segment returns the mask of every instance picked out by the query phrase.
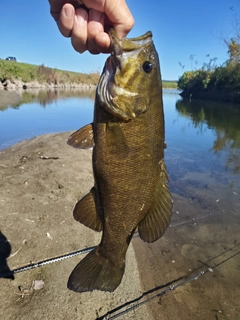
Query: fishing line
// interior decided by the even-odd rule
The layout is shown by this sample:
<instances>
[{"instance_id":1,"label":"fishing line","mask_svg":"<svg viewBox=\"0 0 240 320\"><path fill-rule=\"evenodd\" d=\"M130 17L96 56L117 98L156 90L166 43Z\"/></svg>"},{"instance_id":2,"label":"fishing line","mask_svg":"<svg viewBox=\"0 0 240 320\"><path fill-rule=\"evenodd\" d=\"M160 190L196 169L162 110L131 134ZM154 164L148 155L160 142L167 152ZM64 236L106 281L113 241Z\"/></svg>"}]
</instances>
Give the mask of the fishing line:
<instances>
[{"instance_id":1,"label":"fishing line","mask_svg":"<svg viewBox=\"0 0 240 320\"><path fill-rule=\"evenodd\" d=\"M183 286L191 281L196 280L201 276L205 274L208 270L204 271L202 271L202 273L185 281L179 283L175 285L172 285L163 291L154 296L147 299L139 303L138 303L123 311L110 317L108 315L110 314L105 315L102 317L95 319L98 320L112 320L124 315L129 312L134 310L147 303L156 298L159 298L173 290L177 289L179 287Z\"/></svg>"},{"instance_id":2,"label":"fishing line","mask_svg":"<svg viewBox=\"0 0 240 320\"><path fill-rule=\"evenodd\" d=\"M115 315L110 318L109 318L111 313L112 314L136 302L141 300L143 297L147 295L163 288L168 287L166 286L172 287L172 283L173 284L183 279L183 277L178 278L168 283L157 287L149 290L145 292L140 296L130 301L128 301L122 305L115 308L108 312L102 316L97 318L96 320L98 320L113 319L116 315L117 317L125 313L126 310L131 309L131 310L135 309L135 307L136 305L140 305L143 303L141 302L139 303Z\"/></svg>"},{"instance_id":3,"label":"fishing line","mask_svg":"<svg viewBox=\"0 0 240 320\"><path fill-rule=\"evenodd\" d=\"M167 284L162 287L164 287L168 286L168 288L153 296L148 298L145 300L135 304L128 308L112 316L110 315L113 313L122 308L126 306L126 304L116 308L115 309L110 311L104 315L96 319L97 320L112 320L122 316L132 311L153 300L153 299L160 298L171 291L172 291L189 283L194 280L197 280L204 275L209 272L213 272L213 270L221 265L226 262L240 254L240 251L227 258L216 264L215 266L209 267L207 269L203 270L196 275L191 277L190 278L180 282L178 281L181 280L185 277L182 277L178 279L173 281L171 285ZM150 291L147 292L142 294L140 297L133 300L128 303L131 304L142 299L147 293L148 295ZM152 292L157 290L161 287L157 287L157 288L151 290ZM239 244L228 250L229 251L233 250L233 249L239 245ZM207 261L212 260L217 258L221 255L219 255ZM195 271L198 269L194 270Z\"/></svg>"},{"instance_id":4,"label":"fishing line","mask_svg":"<svg viewBox=\"0 0 240 320\"><path fill-rule=\"evenodd\" d=\"M169 228L175 227L181 225L192 222L195 222L197 220L207 218L212 216L214 214L207 214L209 215L205 215L198 217L189 218L187 217L176 220L171 223L170 222ZM189 220L185 220L187 221L178 222L178 221L182 220L187 219Z\"/></svg>"}]
</instances>

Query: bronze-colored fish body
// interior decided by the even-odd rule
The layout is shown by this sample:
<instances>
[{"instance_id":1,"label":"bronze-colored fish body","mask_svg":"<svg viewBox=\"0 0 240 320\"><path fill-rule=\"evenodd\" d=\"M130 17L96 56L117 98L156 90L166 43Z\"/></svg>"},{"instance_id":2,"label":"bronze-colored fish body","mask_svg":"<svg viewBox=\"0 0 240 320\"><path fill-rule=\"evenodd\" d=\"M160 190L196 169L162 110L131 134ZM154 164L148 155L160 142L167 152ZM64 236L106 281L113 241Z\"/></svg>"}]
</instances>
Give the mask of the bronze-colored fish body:
<instances>
[{"instance_id":1,"label":"bronze-colored fish body","mask_svg":"<svg viewBox=\"0 0 240 320\"><path fill-rule=\"evenodd\" d=\"M85 148L93 146L93 166L95 185L87 195L77 203L74 212L75 219L87 226L97 231L103 231L101 243L77 265L70 276L68 283L68 288L78 292L91 291L95 289L106 291L114 291L120 283L124 272L126 251L137 226L140 237L145 241L152 242L161 237L169 225L172 211L172 199L167 186L168 179L164 161L164 117L163 113L161 80L158 56L152 41L151 31L135 39L118 39L112 28L110 34L113 46L113 52L106 62L96 93L94 116L94 122L80 129L70 137L68 143L76 147Z\"/></svg>"}]
</instances>

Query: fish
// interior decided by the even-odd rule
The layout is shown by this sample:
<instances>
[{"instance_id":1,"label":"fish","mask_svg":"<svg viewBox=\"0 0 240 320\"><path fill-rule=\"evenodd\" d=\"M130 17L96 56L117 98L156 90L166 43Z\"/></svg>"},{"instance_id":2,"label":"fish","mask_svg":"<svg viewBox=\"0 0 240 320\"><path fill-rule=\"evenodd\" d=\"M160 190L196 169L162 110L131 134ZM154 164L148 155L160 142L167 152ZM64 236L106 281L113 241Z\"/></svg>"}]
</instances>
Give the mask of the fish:
<instances>
[{"instance_id":1,"label":"fish","mask_svg":"<svg viewBox=\"0 0 240 320\"><path fill-rule=\"evenodd\" d=\"M73 215L77 221L94 230L102 233L100 244L84 257L74 269L69 277L67 287L76 292L83 292L97 290L113 292L120 285L125 269L126 253L131 240L137 229L141 240L151 243L157 240L163 235L170 223L172 212L172 198L168 186L168 176L164 160L165 137L163 104L162 99L162 85L158 53L154 45L150 31L141 36L134 38L124 38L120 39L112 27L109 32L113 51L107 59L96 89L93 122L83 127L71 135L68 140L68 144L76 148L84 149L92 148L92 163L94 178L94 185L88 194L75 204Z\"/></svg>"}]
</instances>

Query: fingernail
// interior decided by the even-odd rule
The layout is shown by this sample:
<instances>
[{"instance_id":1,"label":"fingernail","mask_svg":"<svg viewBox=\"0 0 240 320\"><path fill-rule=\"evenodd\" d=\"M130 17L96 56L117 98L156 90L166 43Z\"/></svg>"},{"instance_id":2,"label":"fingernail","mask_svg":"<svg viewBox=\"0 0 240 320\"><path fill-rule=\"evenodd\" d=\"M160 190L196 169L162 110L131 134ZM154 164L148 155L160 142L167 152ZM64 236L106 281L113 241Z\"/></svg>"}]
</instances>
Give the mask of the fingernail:
<instances>
[{"instance_id":1,"label":"fingernail","mask_svg":"<svg viewBox=\"0 0 240 320\"><path fill-rule=\"evenodd\" d=\"M74 13L73 12L73 8L68 6L65 8L64 7L64 11L65 15L69 18L72 18Z\"/></svg>"},{"instance_id":2,"label":"fingernail","mask_svg":"<svg viewBox=\"0 0 240 320\"><path fill-rule=\"evenodd\" d=\"M76 13L76 17L79 24L81 24L81 25L87 21L87 14L85 10L83 11L84 10L79 10L77 9L75 13Z\"/></svg>"}]
</instances>

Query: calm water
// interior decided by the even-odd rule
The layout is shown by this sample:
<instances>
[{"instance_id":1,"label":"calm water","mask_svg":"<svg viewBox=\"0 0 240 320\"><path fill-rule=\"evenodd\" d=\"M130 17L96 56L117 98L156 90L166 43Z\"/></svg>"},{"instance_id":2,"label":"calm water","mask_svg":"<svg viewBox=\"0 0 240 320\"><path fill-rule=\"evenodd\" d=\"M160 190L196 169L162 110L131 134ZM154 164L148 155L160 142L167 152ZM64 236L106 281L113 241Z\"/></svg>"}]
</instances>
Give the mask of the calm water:
<instances>
[{"instance_id":1,"label":"calm water","mask_svg":"<svg viewBox=\"0 0 240 320\"><path fill-rule=\"evenodd\" d=\"M167 148L165 154L168 170L172 181L178 181L189 172L204 174L218 175L218 181L228 185L237 192L240 169L240 109L233 105L210 102L193 102L183 101L175 91L165 91L163 96L164 102L166 136ZM51 133L75 130L92 121L93 114L94 92L68 91L47 91L38 90L30 92L23 92L21 101L15 106L8 106L0 112L0 150L8 147L22 140L28 139L46 133ZM177 190L177 185L172 183L171 188Z\"/></svg>"},{"instance_id":2,"label":"calm water","mask_svg":"<svg viewBox=\"0 0 240 320\"><path fill-rule=\"evenodd\" d=\"M164 104L167 148L165 154L166 161L170 177L170 186L173 192L186 196L188 184L191 189L203 187L207 188L209 179L215 179L219 184L216 189L226 186L236 193L240 193L239 185L240 161L240 109L233 105L210 102L193 102L183 101L175 91L165 91L163 96ZM47 91L37 90L29 92L23 92L21 101L15 106L8 106L0 112L0 150L8 147L22 140L46 133L51 133L75 130L92 121L93 114L94 92L66 91ZM179 186L182 180L186 184L184 189Z\"/></svg>"},{"instance_id":3,"label":"calm water","mask_svg":"<svg viewBox=\"0 0 240 320\"><path fill-rule=\"evenodd\" d=\"M22 99L18 106L9 107L4 110L0 110L0 150L22 140L28 139L45 133L51 133L68 131L78 128L92 120L93 104L94 92L86 94L86 93L73 90L74 91L48 91L34 90L31 92L24 92L22 95Z\"/></svg>"},{"instance_id":4,"label":"calm water","mask_svg":"<svg viewBox=\"0 0 240 320\"><path fill-rule=\"evenodd\" d=\"M199 270L200 262L204 265L219 268L220 275L217 279L216 290L225 290L226 294L222 296L222 304L226 302L229 292L237 292L231 297L232 309L228 308L228 313L233 315L232 319L237 319L240 314L235 307L234 297L240 296L240 281L239 276L240 254L240 175L240 109L233 105L210 102L196 102L182 101L178 94L171 92L165 92L163 97L164 101L166 136L167 148L165 152L165 158L170 180L169 185L174 201L174 211L171 226L166 233L165 239L174 239L174 254L179 257L180 265L175 264L172 269L178 271L180 275L185 275L190 263L192 270ZM57 91L23 93L21 102L16 106L6 106L5 110L0 110L0 150L6 148L19 141L42 134L75 130L92 121L94 92L89 93ZM210 281L201 280L199 286L208 292ZM207 303L208 296L203 296L201 301L197 295L196 299L200 305ZM156 255L160 254L163 241L156 245ZM161 270L154 269L157 278L161 278ZM171 267L169 267L169 276L171 276Z\"/></svg>"},{"instance_id":5,"label":"calm water","mask_svg":"<svg viewBox=\"0 0 240 320\"><path fill-rule=\"evenodd\" d=\"M187 199L196 205L192 208L195 213L199 210L203 213L203 208L217 210L207 201L221 202L222 206L229 207L229 200L239 209L240 181L239 177L240 169L240 109L233 105L210 102L197 101L193 102L183 101L175 91L165 91L163 97L164 101L166 136L167 147L165 157L170 179L170 187L172 192ZM0 112L0 150L6 148L19 141L43 134L75 130L92 121L93 114L94 92L81 92L76 90L68 91L47 91L37 90L22 93L22 99L17 106L8 106ZM224 198L228 201L220 201Z\"/></svg>"}]
</instances>

